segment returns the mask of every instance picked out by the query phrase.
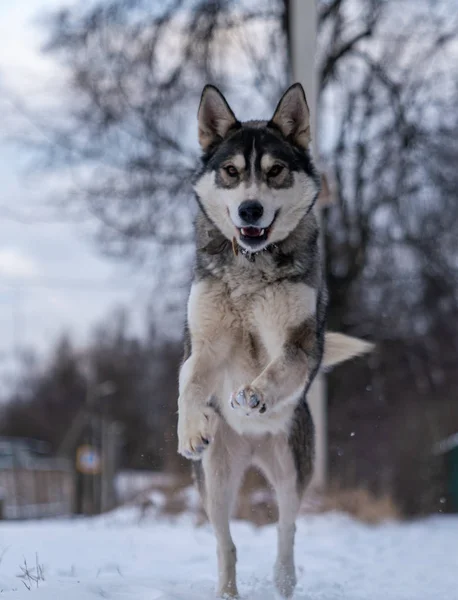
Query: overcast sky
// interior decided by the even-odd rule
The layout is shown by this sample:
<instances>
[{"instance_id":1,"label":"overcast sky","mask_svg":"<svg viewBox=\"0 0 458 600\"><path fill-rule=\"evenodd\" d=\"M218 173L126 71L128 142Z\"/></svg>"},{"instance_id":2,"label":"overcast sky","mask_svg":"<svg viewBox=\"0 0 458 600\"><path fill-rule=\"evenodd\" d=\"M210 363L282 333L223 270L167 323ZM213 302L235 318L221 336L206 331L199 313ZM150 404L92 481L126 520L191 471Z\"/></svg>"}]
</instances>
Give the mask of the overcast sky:
<instances>
[{"instance_id":1,"label":"overcast sky","mask_svg":"<svg viewBox=\"0 0 458 600\"><path fill-rule=\"evenodd\" d=\"M130 266L117 264L101 256L92 241L87 226L46 221L48 212L43 207L44 190L40 188L40 174L29 176L24 169L25 161L20 149L13 147L2 138L2 125L0 120L0 368L16 345L34 346L44 351L63 329L71 331L81 343L93 324L120 302L128 305L139 319L147 299L148 281L145 273L135 274ZM66 0L14 0L14 2L0 2L0 38L3 42L0 57L0 85L26 96L29 102L39 97L39 92L45 89L47 81L56 81L59 77L59 67L51 59L40 54L40 46L44 38L44 31L37 23L37 19L43 12L64 4Z\"/></svg>"}]
</instances>

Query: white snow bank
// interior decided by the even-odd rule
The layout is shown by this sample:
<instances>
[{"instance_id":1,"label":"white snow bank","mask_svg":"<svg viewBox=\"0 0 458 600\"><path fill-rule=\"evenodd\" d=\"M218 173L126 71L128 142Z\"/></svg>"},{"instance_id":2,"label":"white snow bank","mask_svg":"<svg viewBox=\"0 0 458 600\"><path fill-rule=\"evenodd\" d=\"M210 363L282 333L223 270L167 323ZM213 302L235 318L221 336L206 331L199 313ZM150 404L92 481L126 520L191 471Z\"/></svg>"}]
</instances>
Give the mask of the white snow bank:
<instances>
[{"instance_id":1,"label":"white snow bank","mask_svg":"<svg viewBox=\"0 0 458 600\"><path fill-rule=\"evenodd\" d=\"M196 529L189 517L180 517L174 521L138 520L138 511L130 507L102 518L67 521L0 523L0 582L0 600L89 600L104 598L115 600L208 600L214 598L216 574L215 542L209 525ZM377 526L363 525L337 513L303 517L298 524L296 552L299 584L295 599L301 600L452 600L458 597L457 577L458 559L458 517L439 516L408 524L391 523ZM271 573L276 547L275 526L256 529L247 523L237 522L232 525L238 552L239 588L245 600L273 600ZM25 558L33 574L37 554L46 579L29 592L18 577Z\"/></svg>"}]
</instances>

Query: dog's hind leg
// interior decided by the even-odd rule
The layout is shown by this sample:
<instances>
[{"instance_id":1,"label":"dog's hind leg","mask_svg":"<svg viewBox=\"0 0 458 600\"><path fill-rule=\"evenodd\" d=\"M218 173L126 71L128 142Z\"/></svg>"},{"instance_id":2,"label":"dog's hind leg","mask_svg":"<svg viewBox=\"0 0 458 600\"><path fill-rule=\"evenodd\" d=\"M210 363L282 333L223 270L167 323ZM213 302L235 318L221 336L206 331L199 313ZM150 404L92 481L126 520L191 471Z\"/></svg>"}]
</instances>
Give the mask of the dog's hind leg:
<instances>
[{"instance_id":1,"label":"dog's hind leg","mask_svg":"<svg viewBox=\"0 0 458 600\"><path fill-rule=\"evenodd\" d=\"M286 598L290 598L294 591L297 582L296 577L294 557L294 544L296 527L295 523L300 507L301 498L292 480L284 482L277 482L276 488L277 499L279 511L277 557L274 569L274 579L276 587L281 596Z\"/></svg>"},{"instance_id":2,"label":"dog's hind leg","mask_svg":"<svg viewBox=\"0 0 458 600\"><path fill-rule=\"evenodd\" d=\"M238 594L236 582L236 549L230 531L229 522L243 475L248 465L250 457L248 444L223 423L221 423L214 440L204 454L202 461L204 480L204 503L208 517L213 527L217 541L218 573L218 596L226 598L237 598Z\"/></svg>"},{"instance_id":3,"label":"dog's hind leg","mask_svg":"<svg viewBox=\"0 0 458 600\"><path fill-rule=\"evenodd\" d=\"M276 494L279 512L277 546L277 557L274 568L274 579L277 590L282 598L291 598L296 585L296 578L294 556L295 521L300 508L301 495L297 487L297 479L294 467L294 462L289 449L286 436L275 436L276 440L262 448L256 458L256 462L264 473L275 490Z\"/></svg>"},{"instance_id":4,"label":"dog's hind leg","mask_svg":"<svg viewBox=\"0 0 458 600\"><path fill-rule=\"evenodd\" d=\"M299 511L304 490L311 476L313 456L313 426L307 406L303 404L296 409L295 418L289 436L281 434L267 438L258 448L255 458L255 463L259 466L275 489L279 511L277 557L274 569L274 579L277 590L283 598L292 598L297 581L296 577L294 557L295 523Z\"/></svg>"}]
</instances>

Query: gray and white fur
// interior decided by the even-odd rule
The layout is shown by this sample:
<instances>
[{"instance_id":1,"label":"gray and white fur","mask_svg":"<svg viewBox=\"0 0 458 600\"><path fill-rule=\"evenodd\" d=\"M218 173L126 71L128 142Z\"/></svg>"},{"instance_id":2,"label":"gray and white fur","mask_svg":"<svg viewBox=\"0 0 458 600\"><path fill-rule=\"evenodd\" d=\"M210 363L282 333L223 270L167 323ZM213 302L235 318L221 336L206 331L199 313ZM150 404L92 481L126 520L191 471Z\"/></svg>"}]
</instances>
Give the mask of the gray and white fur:
<instances>
[{"instance_id":1,"label":"gray and white fur","mask_svg":"<svg viewBox=\"0 0 458 600\"><path fill-rule=\"evenodd\" d=\"M318 224L313 209L320 190L320 180L309 153L310 133L309 113L303 89L296 83L283 95L271 120L240 123L219 91L210 85L204 88L198 114L199 139L203 152L202 167L194 183L199 210L196 222L196 261L194 278L188 302L185 353L179 379L178 453L194 461L197 482L218 542L218 594L227 598L237 598L236 571L236 551L230 532L229 521L243 475L251 464L262 470L275 490L279 507L278 552L274 572L275 586L282 597L291 598L296 582L294 559L295 522L303 494L312 474L315 432L305 396L319 369L368 351L370 345L338 333L325 333L326 291L321 261Z\"/></svg>"}]
</instances>

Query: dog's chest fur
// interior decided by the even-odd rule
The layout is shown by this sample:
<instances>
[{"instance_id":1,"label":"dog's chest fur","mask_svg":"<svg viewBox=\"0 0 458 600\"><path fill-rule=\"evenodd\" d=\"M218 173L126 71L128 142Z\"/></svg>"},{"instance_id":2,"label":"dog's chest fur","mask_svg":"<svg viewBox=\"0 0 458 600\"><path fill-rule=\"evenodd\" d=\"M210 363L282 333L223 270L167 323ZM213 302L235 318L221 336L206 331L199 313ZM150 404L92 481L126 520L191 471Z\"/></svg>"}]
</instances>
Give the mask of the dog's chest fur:
<instances>
[{"instance_id":1,"label":"dog's chest fur","mask_svg":"<svg viewBox=\"0 0 458 600\"><path fill-rule=\"evenodd\" d=\"M251 294L238 295L234 292L231 297L233 309L237 316L234 323L240 343L232 345L233 358L227 361L224 371L222 410L227 421L238 433L275 433L288 428L298 397L292 397L279 404L281 409L259 417L242 418L229 407L230 394L253 380L266 368L268 364L279 356L285 343L293 330L308 316L315 313L316 303L316 293L314 289L302 283L281 282L272 284Z\"/></svg>"},{"instance_id":2,"label":"dog's chest fur","mask_svg":"<svg viewBox=\"0 0 458 600\"><path fill-rule=\"evenodd\" d=\"M259 255L252 264L244 256L234 256L230 248L214 254L206 252L198 254L197 276L192 288L188 305L188 322L192 346L203 344L211 348L211 352L219 366L213 400L217 409L229 425L240 434L260 434L287 431L298 399L294 397L282 400L279 411L274 410L260 417L252 416L248 418L231 409L229 400L232 393L255 379L269 364L281 354L284 344L297 328L309 318L316 315L320 282L316 253L285 252Z\"/></svg>"}]
</instances>

